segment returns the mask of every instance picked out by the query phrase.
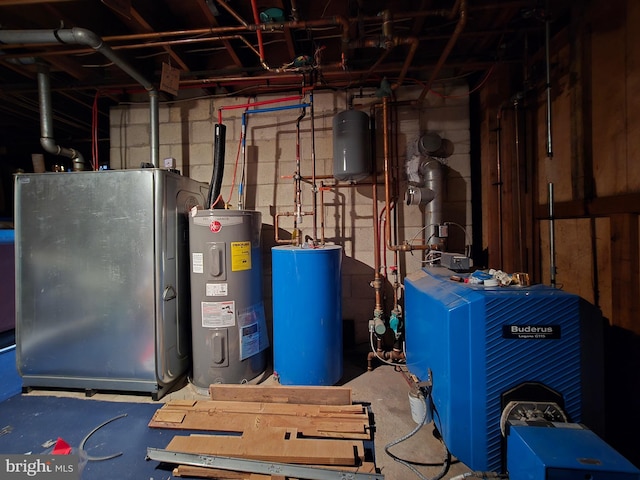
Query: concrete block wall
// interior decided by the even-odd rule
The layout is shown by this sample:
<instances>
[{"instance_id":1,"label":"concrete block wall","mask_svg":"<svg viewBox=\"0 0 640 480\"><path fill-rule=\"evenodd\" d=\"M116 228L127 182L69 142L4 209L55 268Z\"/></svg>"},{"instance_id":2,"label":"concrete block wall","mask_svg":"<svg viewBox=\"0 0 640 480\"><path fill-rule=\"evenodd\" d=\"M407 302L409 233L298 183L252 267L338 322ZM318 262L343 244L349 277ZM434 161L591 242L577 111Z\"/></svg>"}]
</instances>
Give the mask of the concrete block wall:
<instances>
[{"instance_id":1,"label":"concrete block wall","mask_svg":"<svg viewBox=\"0 0 640 480\"><path fill-rule=\"evenodd\" d=\"M301 109L247 115L244 169L241 142L243 108L230 108L275 97L256 98L211 98L171 102L160 105L159 118L160 164L166 158L173 158L177 169L183 174L202 182L210 183L213 166L214 127L222 107L222 123L226 126L225 161L221 195L228 207L258 210L262 213L265 305L267 316L271 321L271 247L276 246L274 224L278 212L279 239L289 239L293 228L293 217L284 215L295 210L293 174L296 170L296 121ZM316 185L328 188L317 194L316 229L318 241L323 231L326 243L340 245L344 248L342 286L346 344L369 342L368 326L375 304L372 286L374 260L372 187L370 178L356 185L333 180L333 116L348 107L345 93L316 92L313 96L314 114ZM421 133L432 132L451 142L454 154L439 160L444 164L443 221L456 223L448 229L458 252L471 240L470 138L467 87L463 85L444 85L433 89L420 107L415 105L399 106L393 113L392 126L398 133L392 152L397 152L400 186L398 202L391 223L399 225L398 242L407 241L420 244L424 241L424 220L421 206L407 206L403 198L407 183L404 169L407 153ZM111 112L111 168L139 168L141 163L150 161L148 103L114 107ZM302 176L309 179L302 183L302 210L311 213L314 195L310 179L313 173L310 108L300 123L300 168ZM422 267L424 254L420 251L394 254L388 251L383 257L384 274L392 281L391 267L398 266L401 277ZM382 214L382 232L385 231L381 109L377 109L376 160L380 174L377 188L378 212ZM364 91L362 98L352 98L353 106L370 114L370 104L377 100ZM396 92L397 100L414 100L419 96L421 89L401 88ZM305 214L299 226L303 236L313 236L313 217ZM244 197L238 197L238 182L244 177ZM387 284L388 310L392 307L392 290ZM295 104L296 101L259 107L264 108ZM308 95L299 102L310 101ZM320 229L323 213L324 230Z\"/></svg>"}]
</instances>

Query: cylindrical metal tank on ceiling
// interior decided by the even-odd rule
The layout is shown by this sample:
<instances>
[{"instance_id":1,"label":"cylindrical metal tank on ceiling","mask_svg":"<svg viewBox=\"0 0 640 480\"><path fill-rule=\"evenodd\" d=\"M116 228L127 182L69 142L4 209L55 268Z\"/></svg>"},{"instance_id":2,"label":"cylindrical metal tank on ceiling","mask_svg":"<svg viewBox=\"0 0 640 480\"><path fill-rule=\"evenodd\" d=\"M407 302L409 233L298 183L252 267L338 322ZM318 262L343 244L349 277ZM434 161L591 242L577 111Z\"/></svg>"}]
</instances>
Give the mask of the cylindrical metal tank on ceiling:
<instances>
[{"instance_id":1,"label":"cylindrical metal tank on ceiling","mask_svg":"<svg viewBox=\"0 0 640 480\"><path fill-rule=\"evenodd\" d=\"M338 180L356 182L367 178L371 173L371 145L369 117L366 113L356 110L348 110L338 113L333 119L333 153L334 177Z\"/></svg>"},{"instance_id":2,"label":"cylindrical metal tank on ceiling","mask_svg":"<svg viewBox=\"0 0 640 480\"><path fill-rule=\"evenodd\" d=\"M342 246L331 245L318 248L305 248L298 246L278 246L272 248L273 318L274 370L282 385L335 385L343 375L343 345L341 285Z\"/></svg>"},{"instance_id":3,"label":"cylindrical metal tank on ceiling","mask_svg":"<svg viewBox=\"0 0 640 480\"><path fill-rule=\"evenodd\" d=\"M262 295L262 261L260 240L261 226L261 213L254 211L213 210L192 211L189 226L189 238L191 257L191 288L193 365L191 382L197 387L206 388L215 383L245 383L255 379L266 370L266 350L269 345Z\"/></svg>"}]
</instances>

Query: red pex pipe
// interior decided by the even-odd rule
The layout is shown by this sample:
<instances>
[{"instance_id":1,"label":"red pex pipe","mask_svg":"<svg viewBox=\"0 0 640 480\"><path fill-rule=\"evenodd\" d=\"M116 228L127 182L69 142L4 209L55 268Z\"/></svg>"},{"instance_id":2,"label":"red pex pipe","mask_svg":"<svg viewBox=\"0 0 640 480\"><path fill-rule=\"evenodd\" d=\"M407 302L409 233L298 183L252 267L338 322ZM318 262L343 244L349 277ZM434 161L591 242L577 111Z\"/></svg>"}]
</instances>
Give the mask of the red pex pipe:
<instances>
[{"instance_id":1,"label":"red pex pipe","mask_svg":"<svg viewBox=\"0 0 640 480\"><path fill-rule=\"evenodd\" d=\"M218 123L222 125L222 110L243 109L252 107L284 102L291 101L299 101L303 98L300 94L299 96L293 96L266 100L244 104L223 106L218 109Z\"/></svg>"}]
</instances>

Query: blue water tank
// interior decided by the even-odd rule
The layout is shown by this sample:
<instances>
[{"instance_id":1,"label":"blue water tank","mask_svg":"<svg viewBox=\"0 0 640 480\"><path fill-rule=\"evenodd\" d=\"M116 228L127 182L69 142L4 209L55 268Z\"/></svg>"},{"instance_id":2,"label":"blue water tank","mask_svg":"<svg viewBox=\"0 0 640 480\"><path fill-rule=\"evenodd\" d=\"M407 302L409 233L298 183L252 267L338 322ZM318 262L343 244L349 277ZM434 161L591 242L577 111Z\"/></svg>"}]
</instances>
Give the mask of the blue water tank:
<instances>
[{"instance_id":1,"label":"blue water tank","mask_svg":"<svg viewBox=\"0 0 640 480\"><path fill-rule=\"evenodd\" d=\"M543 285L528 287L487 287L450 281L451 271L440 267L431 267L408 276L405 280L405 306L406 352L408 369L421 380L431 377L433 405L437 412L434 419L450 452L471 469L481 471L500 471L502 456L500 422L503 409L503 394L526 382L538 382L560 394L564 401L563 409L571 422L583 422L589 417L587 425L595 430L598 426L588 422L600 421L602 404L601 374L601 317L584 315L589 310L578 296Z\"/></svg>"},{"instance_id":2,"label":"blue water tank","mask_svg":"<svg viewBox=\"0 0 640 480\"><path fill-rule=\"evenodd\" d=\"M334 385L341 379L343 371L343 347L341 281L342 247L333 245L320 248L302 248L298 246L278 246L272 248L273 324L273 339L274 371L278 374L280 383L286 385Z\"/></svg>"}]
</instances>

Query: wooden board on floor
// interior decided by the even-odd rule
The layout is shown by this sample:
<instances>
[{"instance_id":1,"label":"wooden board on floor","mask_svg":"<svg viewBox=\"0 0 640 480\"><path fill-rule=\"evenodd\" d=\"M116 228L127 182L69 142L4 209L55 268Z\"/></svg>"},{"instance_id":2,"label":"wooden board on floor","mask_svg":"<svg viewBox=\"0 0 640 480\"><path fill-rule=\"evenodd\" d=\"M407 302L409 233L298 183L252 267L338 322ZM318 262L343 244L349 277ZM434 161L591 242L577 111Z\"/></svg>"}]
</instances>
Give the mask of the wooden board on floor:
<instances>
[{"instance_id":1,"label":"wooden board on floor","mask_svg":"<svg viewBox=\"0 0 640 480\"><path fill-rule=\"evenodd\" d=\"M357 405L338 407L317 406L293 404L260 404L256 403L201 401L186 400L184 401L171 401L156 411L148 426L155 428L199 430L215 432L230 432L241 433L253 428L257 425L273 428L284 428L295 429L304 437L321 437L366 440L371 438L369 415L363 406Z\"/></svg>"},{"instance_id":2,"label":"wooden board on floor","mask_svg":"<svg viewBox=\"0 0 640 480\"><path fill-rule=\"evenodd\" d=\"M316 405L306 404L229 401L187 400L170 400L161 407L166 410L172 410L184 412L189 411L200 411L234 413L273 414L285 415L336 418L355 418L359 416L366 420L368 415L364 406L359 404L349 405L326 405L320 404Z\"/></svg>"},{"instance_id":3,"label":"wooden board on floor","mask_svg":"<svg viewBox=\"0 0 640 480\"><path fill-rule=\"evenodd\" d=\"M347 387L325 386L306 386L302 387L277 385L273 386L265 385L240 385L214 384L209 387L210 398L214 400L254 402L284 403L338 405L352 405L352 394L351 389Z\"/></svg>"},{"instance_id":4,"label":"wooden board on floor","mask_svg":"<svg viewBox=\"0 0 640 480\"><path fill-rule=\"evenodd\" d=\"M327 439L315 439L297 438L297 431L280 428L255 428L244 432L242 436L214 435L203 435L175 436L166 448L167 450L177 452L249 459L272 462L313 465L336 465L355 466L361 464L364 460L364 444L358 441Z\"/></svg>"}]
</instances>

